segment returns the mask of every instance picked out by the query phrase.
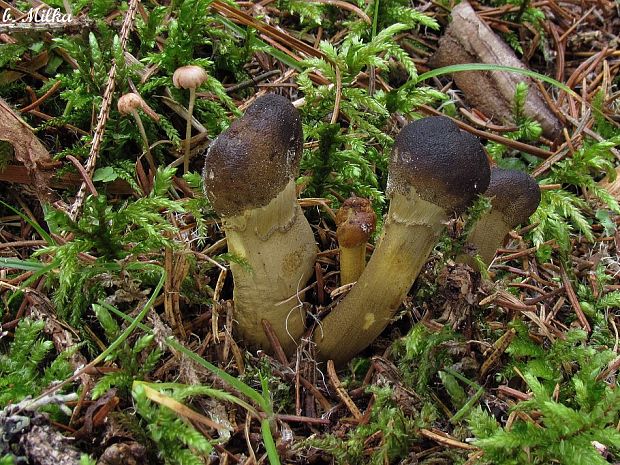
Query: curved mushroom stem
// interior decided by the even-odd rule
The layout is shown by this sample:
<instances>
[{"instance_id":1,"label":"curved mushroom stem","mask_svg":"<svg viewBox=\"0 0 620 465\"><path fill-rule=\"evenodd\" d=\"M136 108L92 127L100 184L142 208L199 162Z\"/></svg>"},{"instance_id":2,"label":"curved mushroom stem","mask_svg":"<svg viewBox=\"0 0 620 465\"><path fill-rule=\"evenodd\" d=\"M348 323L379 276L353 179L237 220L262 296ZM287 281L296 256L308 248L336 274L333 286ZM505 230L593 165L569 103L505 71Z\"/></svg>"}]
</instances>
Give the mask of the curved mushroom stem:
<instances>
[{"instance_id":1,"label":"curved mushroom stem","mask_svg":"<svg viewBox=\"0 0 620 465\"><path fill-rule=\"evenodd\" d=\"M261 320L269 321L285 352L291 354L305 329L305 311L302 306L303 294L299 292L313 272L316 255L316 247L312 230L296 200L295 183L291 180L282 192L266 206L244 211L242 215L226 217L223 224L226 234L229 251L246 262L248 266L231 262L234 284L235 317L239 333L246 343L264 348L271 346L262 329Z\"/></svg>"},{"instance_id":2,"label":"curved mushroom stem","mask_svg":"<svg viewBox=\"0 0 620 465\"><path fill-rule=\"evenodd\" d=\"M392 198L381 238L366 268L353 288L324 320L320 328L315 331L314 338L321 359L332 360L337 364L343 364L374 341L388 324L401 304L427 259L445 225L447 214L441 207L420 198L412 187L408 195L396 194Z\"/></svg>"},{"instance_id":3,"label":"curved mushroom stem","mask_svg":"<svg viewBox=\"0 0 620 465\"><path fill-rule=\"evenodd\" d=\"M436 242L450 213L463 211L477 195L487 189L489 182L489 165L482 147L476 138L459 130L458 126L444 116L419 119L405 126L396 137L390 161L386 191L391 201L382 237L364 271L351 291L332 311L322 323L323 334L317 329L314 338L321 357L342 364L369 345L386 327L408 292Z\"/></svg>"},{"instance_id":4,"label":"curved mushroom stem","mask_svg":"<svg viewBox=\"0 0 620 465\"><path fill-rule=\"evenodd\" d=\"M186 126L186 132L185 149L183 162L184 170L184 174L188 173L189 169L190 149L191 141L191 137L192 117L196 94L196 89L193 87L189 89L190 91L190 95L188 109L188 114Z\"/></svg>"},{"instance_id":5,"label":"curved mushroom stem","mask_svg":"<svg viewBox=\"0 0 620 465\"><path fill-rule=\"evenodd\" d=\"M502 246L504 239L511 229L510 225L506 223L503 216L500 212L492 210L480 218L470 233L467 240L477 248L476 252L485 264L489 265L494 258L498 248ZM455 261L466 264L474 268L479 267L472 256L467 254L460 254Z\"/></svg>"},{"instance_id":6,"label":"curved mushroom stem","mask_svg":"<svg viewBox=\"0 0 620 465\"><path fill-rule=\"evenodd\" d=\"M145 153L149 166L153 173L157 172L156 171L156 167L154 159L150 150L148 139L146 134L145 129L137 110L132 110L131 113L135 120L142 138L144 145L145 149Z\"/></svg>"}]
</instances>

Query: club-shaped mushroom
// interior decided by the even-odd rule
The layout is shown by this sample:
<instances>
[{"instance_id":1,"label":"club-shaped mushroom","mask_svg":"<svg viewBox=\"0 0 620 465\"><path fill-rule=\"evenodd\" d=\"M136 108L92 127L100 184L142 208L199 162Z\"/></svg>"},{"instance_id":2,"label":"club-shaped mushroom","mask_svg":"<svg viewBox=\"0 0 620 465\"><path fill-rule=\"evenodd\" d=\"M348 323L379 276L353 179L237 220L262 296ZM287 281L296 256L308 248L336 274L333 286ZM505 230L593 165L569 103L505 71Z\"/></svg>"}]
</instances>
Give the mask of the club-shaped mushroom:
<instances>
[{"instance_id":1,"label":"club-shaped mushroom","mask_svg":"<svg viewBox=\"0 0 620 465\"><path fill-rule=\"evenodd\" d=\"M370 236L374 232L376 224L376 216L368 199L360 197L351 197L344 201L341 207L336 214L337 232L336 232L340 250L340 271L341 285L352 283L358 279L365 267L366 261L366 245Z\"/></svg>"},{"instance_id":2,"label":"club-shaped mushroom","mask_svg":"<svg viewBox=\"0 0 620 465\"><path fill-rule=\"evenodd\" d=\"M486 214L482 216L473 228L468 237L467 242L473 246L475 253L479 255L485 264L491 263L497 250L502 244L508 232L518 225L526 223L530 216L534 213L538 206L541 198L540 189L535 179L526 173L520 171L504 169L494 167L491 171L491 176L488 189L483 193L491 200L491 208ZM476 266L472 255L463 254L457 257L457 261L471 265Z\"/></svg>"},{"instance_id":3,"label":"club-shaped mushroom","mask_svg":"<svg viewBox=\"0 0 620 465\"><path fill-rule=\"evenodd\" d=\"M332 359L337 364L343 364L369 345L387 326L402 302L432 250L450 215L466 208L478 194L485 191L489 182L489 166L483 148L475 137L459 130L456 124L446 117L430 117L413 122L404 127L396 138L390 161L387 189L390 204L382 235L366 268L352 289L336 306L315 331L314 337L320 357L325 360Z\"/></svg>"},{"instance_id":4,"label":"club-shaped mushroom","mask_svg":"<svg viewBox=\"0 0 620 465\"><path fill-rule=\"evenodd\" d=\"M270 344L262 329L262 320L267 320L275 331L286 353L291 353L304 330L305 314L301 305L302 295L297 295L313 272L317 249L312 231L296 199L295 181L302 152L303 137L299 113L286 98L273 94L269 94L256 100L243 117L234 122L209 145L203 174L206 193L213 207L222 219L229 252L245 263L230 263L234 281L233 299L238 332L244 342L251 346L269 350Z\"/></svg>"}]
</instances>

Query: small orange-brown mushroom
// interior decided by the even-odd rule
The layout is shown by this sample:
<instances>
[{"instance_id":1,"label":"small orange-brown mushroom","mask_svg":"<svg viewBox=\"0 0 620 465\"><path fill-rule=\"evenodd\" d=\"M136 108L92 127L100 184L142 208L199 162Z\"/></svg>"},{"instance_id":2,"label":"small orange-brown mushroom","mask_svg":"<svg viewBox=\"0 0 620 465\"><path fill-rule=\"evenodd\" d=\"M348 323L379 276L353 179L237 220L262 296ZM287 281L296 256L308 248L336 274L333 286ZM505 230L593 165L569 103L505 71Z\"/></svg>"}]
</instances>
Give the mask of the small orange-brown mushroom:
<instances>
[{"instance_id":1,"label":"small orange-brown mushroom","mask_svg":"<svg viewBox=\"0 0 620 465\"><path fill-rule=\"evenodd\" d=\"M364 270L366 263L366 245L376 226L376 215L369 200L361 197L349 197L342 205L336 214L337 234L340 251L340 273L341 285L352 283L356 281Z\"/></svg>"}]
</instances>

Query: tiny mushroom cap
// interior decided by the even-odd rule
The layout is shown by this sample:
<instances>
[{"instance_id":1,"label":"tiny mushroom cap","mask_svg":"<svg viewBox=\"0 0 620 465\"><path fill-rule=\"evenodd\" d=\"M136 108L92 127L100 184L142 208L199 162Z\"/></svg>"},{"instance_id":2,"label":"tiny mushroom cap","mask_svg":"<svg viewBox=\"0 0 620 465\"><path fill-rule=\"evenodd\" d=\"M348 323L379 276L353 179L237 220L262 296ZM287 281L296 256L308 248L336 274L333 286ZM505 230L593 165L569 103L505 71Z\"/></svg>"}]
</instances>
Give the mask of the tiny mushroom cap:
<instances>
[{"instance_id":1,"label":"tiny mushroom cap","mask_svg":"<svg viewBox=\"0 0 620 465\"><path fill-rule=\"evenodd\" d=\"M447 212L460 212L472 203L476 195L485 191L489 182L490 170L487 158L482 146L476 137L460 130L452 120L446 117L439 116L425 118L412 122L403 128L396 138L390 162L387 192L390 197L395 193L407 195L410 185L414 187L419 197L442 208Z\"/></svg>"},{"instance_id":2,"label":"tiny mushroom cap","mask_svg":"<svg viewBox=\"0 0 620 465\"><path fill-rule=\"evenodd\" d=\"M118 109L121 114L126 115L131 113L142 107L143 102L140 96L134 93L126 93L119 98L117 105Z\"/></svg>"},{"instance_id":3,"label":"tiny mushroom cap","mask_svg":"<svg viewBox=\"0 0 620 465\"><path fill-rule=\"evenodd\" d=\"M491 177L489 186L484 195L491 198L492 210L500 212L506 224L512 228L520 224L526 223L529 218L536 210L540 202L541 196L539 185L533 177L522 171L503 169L495 167L491 171Z\"/></svg>"},{"instance_id":4,"label":"tiny mushroom cap","mask_svg":"<svg viewBox=\"0 0 620 465\"><path fill-rule=\"evenodd\" d=\"M207 152L203 176L207 196L218 213L223 216L236 216L245 210L263 207L279 194L288 183L296 177L302 153L303 136L300 116L296 108L284 97L274 94L268 94L257 99L247 110L244 116L233 123L211 143Z\"/></svg>"},{"instance_id":5,"label":"tiny mushroom cap","mask_svg":"<svg viewBox=\"0 0 620 465\"><path fill-rule=\"evenodd\" d=\"M175 87L186 89L196 89L206 81L207 77L207 73L202 67L194 65L187 65L176 69L173 75L173 83Z\"/></svg>"},{"instance_id":6,"label":"tiny mushroom cap","mask_svg":"<svg viewBox=\"0 0 620 465\"><path fill-rule=\"evenodd\" d=\"M351 248L363 245L367 242L370 236L374 232L376 225L376 215L368 199L359 197L351 197L344 201L336 216L338 244L342 247Z\"/></svg>"}]
</instances>

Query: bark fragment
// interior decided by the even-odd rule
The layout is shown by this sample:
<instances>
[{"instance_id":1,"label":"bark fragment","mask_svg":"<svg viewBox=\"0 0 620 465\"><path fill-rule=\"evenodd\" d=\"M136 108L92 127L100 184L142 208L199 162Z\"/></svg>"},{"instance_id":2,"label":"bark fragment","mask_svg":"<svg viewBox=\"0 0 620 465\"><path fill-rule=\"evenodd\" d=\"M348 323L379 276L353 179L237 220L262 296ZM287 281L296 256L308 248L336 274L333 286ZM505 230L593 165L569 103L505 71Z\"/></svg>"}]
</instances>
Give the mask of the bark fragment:
<instances>
[{"instance_id":1,"label":"bark fragment","mask_svg":"<svg viewBox=\"0 0 620 465\"><path fill-rule=\"evenodd\" d=\"M49 187L49 180L51 176L51 172L47 171L55 164L47 150L35 135L30 127L4 100L0 98L0 141L7 141L12 147L14 152L14 157L25 166L36 190L37 196L41 202L50 201L53 196L51 189Z\"/></svg>"},{"instance_id":2,"label":"bark fragment","mask_svg":"<svg viewBox=\"0 0 620 465\"><path fill-rule=\"evenodd\" d=\"M609 176L607 176L598 184L602 187L608 190L608 191L616 200L620 201L620 167L616 167L616 177L614 181L610 180Z\"/></svg>"},{"instance_id":3,"label":"bark fragment","mask_svg":"<svg viewBox=\"0 0 620 465\"><path fill-rule=\"evenodd\" d=\"M529 91L524 111L527 116L539 122L546 137L554 139L560 134L562 126L560 122L547 106L539 91L530 78L519 74L496 71L488 72L470 71L455 73L453 77L456 84L463 92L467 100L489 117L504 123L513 123L512 112L512 105L516 85L520 82L528 83ZM439 48L430 61L430 65L435 68L457 64L476 63L495 64L526 69L523 63L517 58L512 49L483 22L467 2L463 1L452 10L452 21L439 43Z\"/></svg>"}]
</instances>

